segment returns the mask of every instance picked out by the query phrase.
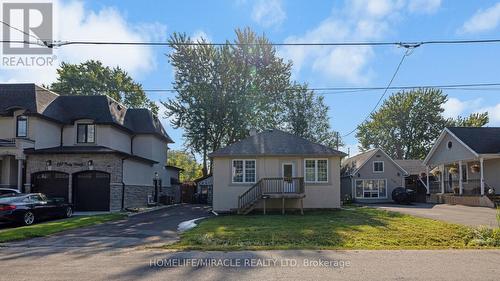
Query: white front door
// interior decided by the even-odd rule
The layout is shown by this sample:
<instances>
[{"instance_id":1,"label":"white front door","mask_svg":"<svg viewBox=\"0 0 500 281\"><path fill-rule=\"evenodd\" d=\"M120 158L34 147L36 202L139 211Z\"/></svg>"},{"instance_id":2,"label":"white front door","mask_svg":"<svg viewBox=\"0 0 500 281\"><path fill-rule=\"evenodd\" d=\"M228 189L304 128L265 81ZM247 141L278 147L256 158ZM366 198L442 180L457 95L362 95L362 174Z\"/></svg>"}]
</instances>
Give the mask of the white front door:
<instances>
[{"instance_id":1,"label":"white front door","mask_svg":"<svg viewBox=\"0 0 500 281\"><path fill-rule=\"evenodd\" d=\"M295 168L293 163L283 163L282 166L282 176L284 179L283 185L284 189L284 192L289 192L287 193L296 192L296 186L292 178L295 177Z\"/></svg>"}]
</instances>

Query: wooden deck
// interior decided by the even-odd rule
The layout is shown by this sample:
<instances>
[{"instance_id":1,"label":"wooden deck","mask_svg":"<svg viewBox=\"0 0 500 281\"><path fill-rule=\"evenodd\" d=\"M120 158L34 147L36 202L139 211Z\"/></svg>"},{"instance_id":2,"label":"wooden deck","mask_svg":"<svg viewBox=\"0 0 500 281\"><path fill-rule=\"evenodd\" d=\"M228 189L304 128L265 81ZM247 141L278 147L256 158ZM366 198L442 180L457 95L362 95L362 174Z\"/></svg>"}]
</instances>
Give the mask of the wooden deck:
<instances>
[{"instance_id":1,"label":"wooden deck","mask_svg":"<svg viewBox=\"0 0 500 281\"><path fill-rule=\"evenodd\" d=\"M261 179L254 185L240 196L238 199L238 214L247 214L253 210L259 202L263 202L263 212L266 213L267 199L281 199L282 201L281 207L283 215L285 212L285 201L288 199L300 200L301 212L303 215L303 198L305 197L304 180L302 177L295 177L293 178L265 178Z\"/></svg>"}]
</instances>

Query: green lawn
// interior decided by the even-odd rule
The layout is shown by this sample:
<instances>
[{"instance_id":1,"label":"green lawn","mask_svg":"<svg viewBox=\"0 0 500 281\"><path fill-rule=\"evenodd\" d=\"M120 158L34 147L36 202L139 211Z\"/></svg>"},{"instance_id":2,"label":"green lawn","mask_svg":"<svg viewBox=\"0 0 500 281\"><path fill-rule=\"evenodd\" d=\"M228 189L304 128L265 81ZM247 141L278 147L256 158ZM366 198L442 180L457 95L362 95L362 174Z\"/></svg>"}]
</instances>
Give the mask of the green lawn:
<instances>
[{"instance_id":1,"label":"green lawn","mask_svg":"<svg viewBox=\"0 0 500 281\"><path fill-rule=\"evenodd\" d=\"M48 235L67 230L94 225L110 221L121 219L125 217L125 214L114 213L110 214L89 216L77 216L67 219L43 222L30 226L10 228L8 229L0 230L0 243L9 241L26 239L30 238L47 236Z\"/></svg>"},{"instance_id":2,"label":"green lawn","mask_svg":"<svg viewBox=\"0 0 500 281\"><path fill-rule=\"evenodd\" d=\"M196 227L181 235L181 241L175 244L165 246L166 248L182 250L254 250L287 249L430 249L492 247L490 246L478 246L476 231L467 227L428 219L368 208L360 208L354 207L348 210L306 212L304 216L298 215L277 215L219 216L204 220ZM497 240L500 231L496 230L495 235ZM496 241L496 245L500 247L500 239Z\"/></svg>"}]
</instances>

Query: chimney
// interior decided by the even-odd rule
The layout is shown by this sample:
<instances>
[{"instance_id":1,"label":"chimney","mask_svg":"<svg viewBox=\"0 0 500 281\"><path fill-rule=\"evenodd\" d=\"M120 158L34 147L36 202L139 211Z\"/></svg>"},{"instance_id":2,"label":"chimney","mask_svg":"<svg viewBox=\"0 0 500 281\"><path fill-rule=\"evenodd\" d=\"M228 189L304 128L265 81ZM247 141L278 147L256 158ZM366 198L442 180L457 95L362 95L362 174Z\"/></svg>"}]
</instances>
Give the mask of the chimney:
<instances>
[{"instance_id":1,"label":"chimney","mask_svg":"<svg viewBox=\"0 0 500 281\"><path fill-rule=\"evenodd\" d=\"M249 135L252 136L257 134L257 129L255 128L251 128L249 131Z\"/></svg>"}]
</instances>

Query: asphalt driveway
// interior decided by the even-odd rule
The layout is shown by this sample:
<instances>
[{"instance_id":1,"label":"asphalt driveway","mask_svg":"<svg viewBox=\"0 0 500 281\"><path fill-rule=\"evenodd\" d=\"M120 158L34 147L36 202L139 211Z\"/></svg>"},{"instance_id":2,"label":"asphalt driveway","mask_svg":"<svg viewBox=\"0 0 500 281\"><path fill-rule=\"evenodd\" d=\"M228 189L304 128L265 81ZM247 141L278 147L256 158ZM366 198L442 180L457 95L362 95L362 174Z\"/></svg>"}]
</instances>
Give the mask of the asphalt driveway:
<instances>
[{"instance_id":1,"label":"asphalt driveway","mask_svg":"<svg viewBox=\"0 0 500 281\"><path fill-rule=\"evenodd\" d=\"M367 206L385 210L398 212L415 216L427 218L471 226L478 226L499 227L496 218L496 210L491 208L481 207L472 207L459 205L437 204L431 204L417 203L410 205L386 204L379 204L367 205Z\"/></svg>"},{"instance_id":2,"label":"asphalt driveway","mask_svg":"<svg viewBox=\"0 0 500 281\"><path fill-rule=\"evenodd\" d=\"M180 205L172 207L129 217L123 220L115 221L94 226L76 229L56 234L46 237L35 238L23 241L7 243L1 246L14 247L29 247L70 248L90 247L93 248L125 248L141 246L148 246L159 244L174 243L178 238L177 226L182 222L198 218L212 216L209 207L202 205Z\"/></svg>"}]
</instances>

